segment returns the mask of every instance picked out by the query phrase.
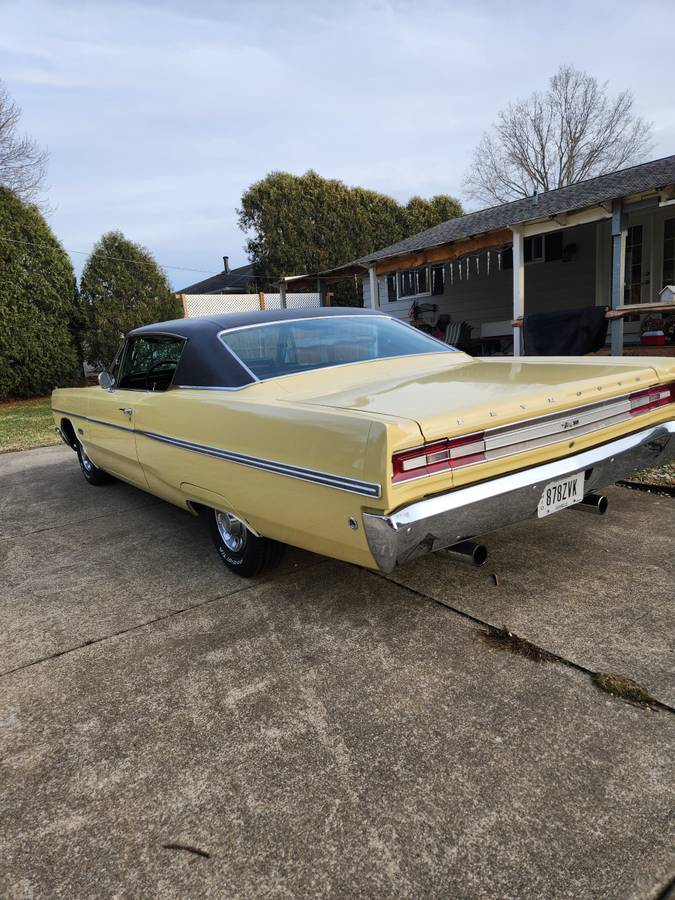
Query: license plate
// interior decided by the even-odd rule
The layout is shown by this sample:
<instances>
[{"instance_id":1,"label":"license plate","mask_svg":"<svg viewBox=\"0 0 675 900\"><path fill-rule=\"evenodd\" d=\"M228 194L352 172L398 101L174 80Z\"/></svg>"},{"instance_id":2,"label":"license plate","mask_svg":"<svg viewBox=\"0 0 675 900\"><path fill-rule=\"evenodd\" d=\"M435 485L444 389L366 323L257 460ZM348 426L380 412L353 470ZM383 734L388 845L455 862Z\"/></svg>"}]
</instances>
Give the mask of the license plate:
<instances>
[{"instance_id":1,"label":"license plate","mask_svg":"<svg viewBox=\"0 0 675 900\"><path fill-rule=\"evenodd\" d=\"M581 473L551 482L545 487L538 505L538 518L547 516L581 501L584 495L584 485L585 477L583 471Z\"/></svg>"}]
</instances>

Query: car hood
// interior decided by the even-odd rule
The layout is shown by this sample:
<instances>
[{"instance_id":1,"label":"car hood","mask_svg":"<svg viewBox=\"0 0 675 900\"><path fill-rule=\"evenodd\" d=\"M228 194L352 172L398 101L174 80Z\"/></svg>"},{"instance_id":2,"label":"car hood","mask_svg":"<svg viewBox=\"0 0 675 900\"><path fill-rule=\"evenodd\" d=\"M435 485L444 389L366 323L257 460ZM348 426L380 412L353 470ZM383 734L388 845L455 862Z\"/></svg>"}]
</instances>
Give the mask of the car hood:
<instances>
[{"instance_id":1,"label":"car hood","mask_svg":"<svg viewBox=\"0 0 675 900\"><path fill-rule=\"evenodd\" d=\"M347 409L417 421L426 440L483 429L562 410L631 392L658 382L657 373L650 360L638 358L579 358L473 359L461 353L450 359L444 354L415 367L410 360L384 360L317 371L284 380L283 389L287 397L307 404Z\"/></svg>"}]
</instances>

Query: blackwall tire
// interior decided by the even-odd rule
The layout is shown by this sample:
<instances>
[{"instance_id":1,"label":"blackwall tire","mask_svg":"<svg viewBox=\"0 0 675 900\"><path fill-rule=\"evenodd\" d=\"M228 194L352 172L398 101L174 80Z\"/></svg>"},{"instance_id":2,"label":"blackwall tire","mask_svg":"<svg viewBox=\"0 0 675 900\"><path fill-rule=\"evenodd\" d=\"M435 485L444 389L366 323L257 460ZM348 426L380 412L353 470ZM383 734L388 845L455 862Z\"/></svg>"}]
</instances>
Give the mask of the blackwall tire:
<instances>
[{"instance_id":1,"label":"blackwall tire","mask_svg":"<svg viewBox=\"0 0 675 900\"><path fill-rule=\"evenodd\" d=\"M263 537L257 537L236 516L211 509L210 514L210 523L212 539L223 564L234 573L245 578L254 577L274 567L280 562L285 548L283 544Z\"/></svg>"},{"instance_id":2,"label":"blackwall tire","mask_svg":"<svg viewBox=\"0 0 675 900\"><path fill-rule=\"evenodd\" d=\"M88 456L85 448L78 441L77 448L77 454L80 467L85 480L90 484L94 486L100 486L112 482L114 478L94 464Z\"/></svg>"}]
</instances>

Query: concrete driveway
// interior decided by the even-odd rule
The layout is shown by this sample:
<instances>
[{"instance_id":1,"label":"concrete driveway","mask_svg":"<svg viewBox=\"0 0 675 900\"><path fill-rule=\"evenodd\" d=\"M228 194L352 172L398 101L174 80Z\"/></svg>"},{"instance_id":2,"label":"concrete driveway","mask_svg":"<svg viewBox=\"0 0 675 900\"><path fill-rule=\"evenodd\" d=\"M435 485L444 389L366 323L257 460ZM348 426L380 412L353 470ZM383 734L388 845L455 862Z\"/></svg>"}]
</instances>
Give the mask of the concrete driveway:
<instances>
[{"instance_id":1,"label":"concrete driveway","mask_svg":"<svg viewBox=\"0 0 675 900\"><path fill-rule=\"evenodd\" d=\"M264 897L663 898L675 873L672 826L675 683L672 650L674 500L612 488L605 520L569 512L492 535L487 570L466 570L440 553L399 570L389 578L294 550L269 577L244 582L221 567L202 521L122 484L93 489L81 478L74 454L64 447L0 456L0 895L9 897L170 896ZM507 627L561 659L541 664L484 643L481 623ZM600 692L590 677L594 671L616 672L639 681L659 702L647 709Z\"/></svg>"}]
</instances>

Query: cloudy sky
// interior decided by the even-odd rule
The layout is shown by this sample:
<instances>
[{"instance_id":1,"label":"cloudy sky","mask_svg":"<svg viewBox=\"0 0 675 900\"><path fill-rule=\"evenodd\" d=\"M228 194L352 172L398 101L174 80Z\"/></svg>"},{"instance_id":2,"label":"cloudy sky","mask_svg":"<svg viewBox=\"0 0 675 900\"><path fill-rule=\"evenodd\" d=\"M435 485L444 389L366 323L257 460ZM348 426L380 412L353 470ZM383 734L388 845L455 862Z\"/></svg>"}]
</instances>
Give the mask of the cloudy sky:
<instances>
[{"instance_id":1,"label":"cloudy sky","mask_svg":"<svg viewBox=\"0 0 675 900\"><path fill-rule=\"evenodd\" d=\"M461 195L462 181L474 144L502 106L541 87L561 62L570 62L609 82L611 90L632 89L638 112L655 124L653 158L675 153L672 40L675 33L674 0L610 0L433 2L282 0L275 2L167 2L0 0L0 77L24 110L23 127L50 151L50 222L67 250L87 252L104 231L116 228L150 248L177 289L222 268L221 255L229 254L232 266L246 261L235 209L246 186L276 168L301 173L312 167L321 174L388 193L400 199L443 192ZM78 272L85 257L72 253Z\"/></svg>"}]
</instances>

